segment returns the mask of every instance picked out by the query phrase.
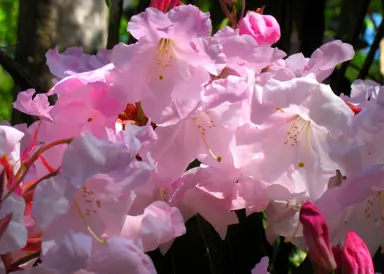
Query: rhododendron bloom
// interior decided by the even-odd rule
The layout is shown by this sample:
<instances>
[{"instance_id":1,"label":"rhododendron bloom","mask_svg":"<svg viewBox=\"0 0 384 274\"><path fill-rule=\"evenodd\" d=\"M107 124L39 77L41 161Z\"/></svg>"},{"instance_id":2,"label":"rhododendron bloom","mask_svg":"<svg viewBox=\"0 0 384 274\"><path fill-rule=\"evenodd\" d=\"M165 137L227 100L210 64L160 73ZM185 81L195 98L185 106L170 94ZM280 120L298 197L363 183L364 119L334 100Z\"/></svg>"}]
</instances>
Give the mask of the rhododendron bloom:
<instances>
[{"instance_id":1,"label":"rhododendron bloom","mask_svg":"<svg viewBox=\"0 0 384 274\"><path fill-rule=\"evenodd\" d=\"M43 238L59 237L61 233L65 233L69 229L76 228L77 230L89 232L98 242L105 242L101 237L104 233L114 235L119 234L131 201L130 194L135 186L145 183L150 178L151 166L144 162L140 162L135 159L136 154L140 146L140 142L126 147L124 143L113 143L103 140L99 140L90 135L75 139L65 152L63 158L62 171L58 176L42 181L35 190L35 200L32 212L39 227L44 230L48 230L53 233L46 232Z\"/></svg>"},{"instance_id":2,"label":"rhododendron bloom","mask_svg":"<svg viewBox=\"0 0 384 274\"><path fill-rule=\"evenodd\" d=\"M141 101L145 114L158 124L167 121L165 113L175 100L187 100L192 103L182 105L182 112L188 113L194 110L199 99L204 84L209 81L209 74L218 75L225 64L225 57L217 40L208 37L211 32L211 22L207 13L203 13L196 7L189 5L181 5L164 14L160 11L152 8L147 8L143 13L133 16L128 25L128 31L139 41L132 45L119 44L112 50L112 61L116 68L111 74L114 84L125 87L129 81L129 87L125 101L130 102Z\"/></svg>"},{"instance_id":3,"label":"rhododendron bloom","mask_svg":"<svg viewBox=\"0 0 384 274\"><path fill-rule=\"evenodd\" d=\"M176 238L188 233L185 224L193 216L201 217L210 223L222 240L231 241L232 231L246 232L249 223L237 210L243 210L246 215L263 211L266 215L265 237L272 244L281 236L299 248L307 250L315 273L373 273L372 255L384 244L384 119L384 86L369 80L357 80L352 85L351 96L337 96L328 85L322 84L339 63L353 59L353 47L339 40L329 42L316 49L308 59L301 52L289 56L274 46L280 37L280 26L272 16L262 14L263 8L246 13L245 0L238 15L239 1L227 0L220 1L233 28L225 27L213 34L209 14L192 5L186 5L177 0L151 0L150 6L140 13L132 15L126 29L135 41L127 44L121 43L110 50L100 49L96 55L85 54L81 47L73 47L61 52L56 48L46 52L47 64L54 76L53 87L45 94L36 94L33 88L19 93L12 107L39 119L31 125L22 124L12 127L6 122L0 125L0 273L49 274L107 274L112 273L155 274L157 265L177 268L171 248ZM268 246L267 255L254 267L257 259L245 267L253 274L268 274L269 260L275 257ZM215 240L205 242L205 232L199 221L199 231L211 266L210 250ZM220 255L226 257L236 250L229 246ZM162 258L154 253L159 251L164 255L169 249L171 254ZM272 260L271 272L281 271ZM52 94L58 99L51 105L49 98ZM157 258L154 264L145 252ZM222 265L236 264L237 259ZM188 235L174 246L188 239Z\"/></svg>"},{"instance_id":4,"label":"rhododendron bloom","mask_svg":"<svg viewBox=\"0 0 384 274\"><path fill-rule=\"evenodd\" d=\"M300 193L305 192L307 196L314 200L320 197L326 189L329 180L335 173L338 165L329 158L330 143L343 132L347 132L353 117L353 113L343 101L333 93L329 86L318 83L310 74L309 76L284 82L270 79L264 87L257 87L253 95L251 121L260 127L253 130L254 141L253 151L262 152L264 156L253 160L254 164L249 166L248 174L272 184L280 184L287 188L291 193Z\"/></svg>"},{"instance_id":5,"label":"rhododendron bloom","mask_svg":"<svg viewBox=\"0 0 384 274\"><path fill-rule=\"evenodd\" d=\"M119 100L116 94L105 81L104 76L109 67L103 67L91 73L84 73L71 76L65 78L58 83L50 90L49 95L55 94L59 95L56 104L48 111L52 121L43 121L39 130L39 141L50 142L59 139L78 136L81 133L89 131L93 134L98 137L106 138L106 128L114 129L116 120L120 113L125 108L126 103ZM29 114L33 114L27 109Z\"/></svg>"},{"instance_id":6,"label":"rhododendron bloom","mask_svg":"<svg viewBox=\"0 0 384 274\"><path fill-rule=\"evenodd\" d=\"M271 45L277 42L280 38L280 27L278 23L274 17L270 15L264 15L254 12L248 12L245 17L240 20L238 27L241 35L246 34L252 36L256 40L259 45L267 44Z\"/></svg>"}]
</instances>

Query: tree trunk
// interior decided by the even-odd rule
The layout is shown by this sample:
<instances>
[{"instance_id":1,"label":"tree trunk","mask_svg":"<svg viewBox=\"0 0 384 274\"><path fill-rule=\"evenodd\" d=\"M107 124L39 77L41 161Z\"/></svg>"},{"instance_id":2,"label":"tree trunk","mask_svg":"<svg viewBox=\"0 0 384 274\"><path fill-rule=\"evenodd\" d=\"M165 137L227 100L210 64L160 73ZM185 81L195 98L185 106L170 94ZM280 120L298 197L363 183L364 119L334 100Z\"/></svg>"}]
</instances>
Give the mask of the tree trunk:
<instances>
[{"instance_id":1,"label":"tree trunk","mask_svg":"<svg viewBox=\"0 0 384 274\"><path fill-rule=\"evenodd\" d=\"M20 0L17 39L17 45L15 51L15 61L23 67L31 77L35 79L38 85L43 92L48 91L52 84L52 77L46 64L45 54L47 50L57 46L62 50L70 46L83 46L85 52L92 53L96 53L99 48L106 47L107 31L108 10L104 0ZM31 118L13 109L12 118L12 124L31 122ZM17 94L20 90L19 86L15 89L14 98L16 99Z\"/></svg>"}]
</instances>

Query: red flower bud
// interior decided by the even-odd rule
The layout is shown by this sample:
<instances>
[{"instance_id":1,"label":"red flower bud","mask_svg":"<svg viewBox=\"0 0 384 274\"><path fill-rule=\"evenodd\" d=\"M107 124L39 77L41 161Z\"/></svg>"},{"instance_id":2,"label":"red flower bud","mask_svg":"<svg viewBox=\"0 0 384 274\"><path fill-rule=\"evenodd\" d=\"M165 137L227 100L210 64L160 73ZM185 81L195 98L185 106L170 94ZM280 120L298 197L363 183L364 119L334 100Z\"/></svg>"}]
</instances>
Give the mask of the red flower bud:
<instances>
[{"instance_id":1,"label":"red flower bud","mask_svg":"<svg viewBox=\"0 0 384 274\"><path fill-rule=\"evenodd\" d=\"M179 0L151 0L150 7L152 7L157 9L165 13L170 6L171 10L173 7L178 6L182 4Z\"/></svg>"},{"instance_id":2,"label":"red flower bud","mask_svg":"<svg viewBox=\"0 0 384 274\"><path fill-rule=\"evenodd\" d=\"M310 258L314 262L320 267L327 271L331 272L335 270L337 266L333 255L332 250L327 222L321 213L315 205L310 202L306 202L301 208L299 217L300 221L303 226L303 232L306 244L308 246Z\"/></svg>"},{"instance_id":3,"label":"red flower bud","mask_svg":"<svg viewBox=\"0 0 384 274\"><path fill-rule=\"evenodd\" d=\"M345 243L343 247L342 254L342 269L343 273L354 274L371 274L375 273L372 259L369 250L363 240L353 231L349 231L346 237Z\"/></svg>"}]
</instances>

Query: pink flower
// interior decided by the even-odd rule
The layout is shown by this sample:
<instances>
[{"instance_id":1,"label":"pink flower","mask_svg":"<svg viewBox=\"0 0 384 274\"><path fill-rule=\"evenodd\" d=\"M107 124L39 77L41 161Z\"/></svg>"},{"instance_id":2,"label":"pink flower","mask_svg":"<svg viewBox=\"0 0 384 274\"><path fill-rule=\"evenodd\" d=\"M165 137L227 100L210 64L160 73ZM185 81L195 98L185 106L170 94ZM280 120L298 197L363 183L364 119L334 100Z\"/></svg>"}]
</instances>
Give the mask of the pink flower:
<instances>
[{"instance_id":1,"label":"pink flower","mask_svg":"<svg viewBox=\"0 0 384 274\"><path fill-rule=\"evenodd\" d=\"M277 42L280 38L280 27L278 23L274 17L270 15L264 15L254 12L248 12L245 17L240 20L238 27L241 35L247 34L251 36L256 40L259 45L267 44L271 45Z\"/></svg>"},{"instance_id":2,"label":"pink flower","mask_svg":"<svg viewBox=\"0 0 384 274\"><path fill-rule=\"evenodd\" d=\"M312 260L319 266L330 272L334 271L337 266L335 260L333 256L328 225L325 219L315 205L310 202L306 202L300 209L300 221L303 226L303 232L306 244L308 247L311 260Z\"/></svg>"},{"instance_id":3,"label":"pink flower","mask_svg":"<svg viewBox=\"0 0 384 274\"><path fill-rule=\"evenodd\" d=\"M211 32L211 23L208 13L202 13L197 7L190 5L182 5L174 8L165 14L155 8L147 8L143 13L133 16L128 25L128 31L139 41L133 45L117 44L112 51L112 61L116 68L111 73L110 78L114 85L126 89L126 97L121 99L128 103L142 101L143 110L147 116L157 124L169 121L168 113L172 110L173 105L176 104L178 117L173 117L175 122L184 118L197 107L203 87L210 80L210 74L218 75L225 65L226 60L219 42L209 36ZM126 87L129 80L129 88Z\"/></svg>"},{"instance_id":4,"label":"pink flower","mask_svg":"<svg viewBox=\"0 0 384 274\"><path fill-rule=\"evenodd\" d=\"M135 158L141 143L126 148L124 143L115 143L97 139L91 135L85 135L74 140L68 147L63 156L61 173L55 177L44 180L36 187L32 212L37 224L43 231L48 232L42 236L52 238L59 237L64 231L75 227L81 231L87 231L97 240L102 242L100 236L104 234L113 235L119 234L131 201L130 194L134 187L145 183L149 178L152 167L143 161L138 162Z\"/></svg>"},{"instance_id":5,"label":"pink flower","mask_svg":"<svg viewBox=\"0 0 384 274\"><path fill-rule=\"evenodd\" d=\"M252 151L262 153L263 156L252 160L254 165L249 165L248 172L249 174L270 184L281 184L293 194L304 193L313 200L317 199L325 192L329 180L334 174L339 165L329 157L331 143L344 132L348 132L353 117L353 113L343 100L334 94L330 87L319 83L314 79L313 74L306 77L298 78L283 82L271 79L264 87L257 86L253 96L251 110L251 121L259 127L252 129L253 138Z\"/></svg>"},{"instance_id":6,"label":"pink flower","mask_svg":"<svg viewBox=\"0 0 384 274\"><path fill-rule=\"evenodd\" d=\"M60 81L49 91L48 95L57 94L58 99L55 105L49 110L49 114L52 119L51 121L43 121L39 131L39 141L51 142L60 139L77 136L87 131L98 137L107 138L106 128L114 129L116 120L121 111L125 108L126 102L122 101L117 90L113 89L105 80L106 75L113 65L111 64L91 72L86 72L66 77Z\"/></svg>"},{"instance_id":7,"label":"pink flower","mask_svg":"<svg viewBox=\"0 0 384 274\"><path fill-rule=\"evenodd\" d=\"M349 231L346 237L344 245L342 251L342 269L343 273L358 274L371 274L375 273L372 259L369 251L363 240L353 231Z\"/></svg>"}]
</instances>

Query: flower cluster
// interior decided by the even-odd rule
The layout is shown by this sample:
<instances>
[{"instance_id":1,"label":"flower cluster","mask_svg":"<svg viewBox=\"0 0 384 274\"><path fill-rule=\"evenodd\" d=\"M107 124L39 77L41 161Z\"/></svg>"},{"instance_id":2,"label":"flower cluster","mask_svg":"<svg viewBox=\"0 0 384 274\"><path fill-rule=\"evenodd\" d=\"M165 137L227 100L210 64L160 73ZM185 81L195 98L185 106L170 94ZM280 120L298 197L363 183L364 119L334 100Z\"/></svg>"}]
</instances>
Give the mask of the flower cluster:
<instances>
[{"instance_id":1,"label":"flower cluster","mask_svg":"<svg viewBox=\"0 0 384 274\"><path fill-rule=\"evenodd\" d=\"M241 19L236 28L226 27L212 35L210 15L191 5L183 5L178 1L152 1L152 6L130 19L127 30L138 42L128 45L121 42L110 51L102 50L96 55L85 55L80 48L70 48L60 54L56 48L46 53L48 67L55 76L53 88L46 94L36 94L32 89L19 93L13 107L39 119L31 125L0 125L1 200L0 217L0 247L4 269L18 273L156 273L155 267L145 252L159 248L166 253L173 240L187 232L184 223L197 213L212 224L221 237L225 237L228 225L238 222L234 210L245 209L249 213L265 211L268 218L266 233L271 244L279 235L314 254L313 261L334 270L337 262L332 255L321 257L332 246L345 245L345 254L353 253L348 243L358 241L348 231L355 231L373 254L384 242L384 146L379 144L384 136L384 88L373 82L360 80L353 83L351 96L336 96L329 85L322 83L339 63L349 60L355 55L351 46L340 41L332 41L319 48L307 59L300 53L286 57L285 53L272 45L280 38L279 26L274 18L250 11ZM325 229L299 210L309 201L314 204L328 223L326 240L318 240ZM252 273L267 273L268 258L264 258ZM56 104L50 105L48 96L56 95ZM31 267L39 255L41 262L37 267ZM353 254L345 257L342 262L353 260ZM197 167L187 169L193 161Z\"/></svg>"}]
</instances>

